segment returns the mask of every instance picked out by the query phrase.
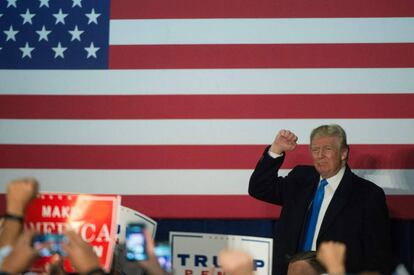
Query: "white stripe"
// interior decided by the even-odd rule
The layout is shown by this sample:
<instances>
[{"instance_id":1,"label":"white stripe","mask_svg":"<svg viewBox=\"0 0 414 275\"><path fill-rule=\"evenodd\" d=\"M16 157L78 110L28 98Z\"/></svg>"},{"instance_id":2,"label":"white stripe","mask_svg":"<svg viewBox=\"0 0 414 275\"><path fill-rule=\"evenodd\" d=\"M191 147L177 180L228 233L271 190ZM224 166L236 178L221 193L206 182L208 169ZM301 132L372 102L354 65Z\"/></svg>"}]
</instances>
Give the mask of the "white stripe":
<instances>
[{"instance_id":1,"label":"white stripe","mask_svg":"<svg viewBox=\"0 0 414 275\"><path fill-rule=\"evenodd\" d=\"M414 138L414 119L268 119L212 120L33 120L5 119L0 121L0 144L100 144L104 145L129 144L157 145L162 144L269 144L280 129L289 129L296 133L299 139L299 143L305 144L309 143L309 135L312 129L323 124L337 123L343 126L348 136L348 143L353 144L413 144Z\"/></svg>"},{"instance_id":2,"label":"white stripe","mask_svg":"<svg viewBox=\"0 0 414 275\"><path fill-rule=\"evenodd\" d=\"M45 94L49 95L128 94L258 94L310 94L377 93L414 93L414 68L394 69L256 69L172 70L0 70L0 94Z\"/></svg>"},{"instance_id":3,"label":"white stripe","mask_svg":"<svg viewBox=\"0 0 414 275\"><path fill-rule=\"evenodd\" d=\"M243 195L247 194L248 183L252 170L246 170L55 170L33 169L0 169L0 189L5 190L7 182L13 179L28 176L37 178L41 184L41 191L104 194L132 194L147 195L154 194L158 195L177 194L194 194ZM414 194L414 170L353 170L358 174L384 188L387 194ZM289 170L281 170L280 175L286 175Z\"/></svg>"},{"instance_id":4,"label":"white stripe","mask_svg":"<svg viewBox=\"0 0 414 275\"><path fill-rule=\"evenodd\" d=\"M110 45L121 45L144 44L148 45L167 44L264 44L287 43L397 43L405 43L414 42L414 18L312 18L308 19L194 19L114 20L110 20Z\"/></svg>"}]
</instances>

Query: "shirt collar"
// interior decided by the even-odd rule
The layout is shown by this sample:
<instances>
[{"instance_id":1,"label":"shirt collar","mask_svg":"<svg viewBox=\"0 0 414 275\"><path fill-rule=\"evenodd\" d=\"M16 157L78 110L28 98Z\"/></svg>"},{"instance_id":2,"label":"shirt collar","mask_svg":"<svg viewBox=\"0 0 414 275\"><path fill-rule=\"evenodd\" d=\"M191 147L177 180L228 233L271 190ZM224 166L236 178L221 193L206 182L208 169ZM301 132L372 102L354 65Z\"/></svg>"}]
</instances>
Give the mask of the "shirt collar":
<instances>
[{"instance_id":1,"label":"shirt collar","mask_svg":"<svg viewBox=\"0 0 414 275\"><path fill-rule=\"evenodd\" d=\"M340 183L344 175L346 167L346 165L344 165L338 172L337 174L331 177L326 179L328 181L328 185L325 187L331 188L334 190L336 190ZM322 177L320 177L320 180L322 180Z\"/></svg>"}]
</instances>

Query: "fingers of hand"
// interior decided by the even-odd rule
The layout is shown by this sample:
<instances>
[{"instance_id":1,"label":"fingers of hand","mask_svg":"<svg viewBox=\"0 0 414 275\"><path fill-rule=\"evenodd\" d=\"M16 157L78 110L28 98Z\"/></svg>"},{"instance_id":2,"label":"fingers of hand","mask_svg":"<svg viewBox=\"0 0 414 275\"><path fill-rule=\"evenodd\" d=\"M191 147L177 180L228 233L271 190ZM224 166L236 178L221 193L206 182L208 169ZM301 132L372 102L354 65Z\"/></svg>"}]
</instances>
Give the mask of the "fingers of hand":
<instances>
[{"instance_id":1,"label":"fingers of hand","mask_svg":"<svg viewBox=\"0 0 414 275\"><path fill-rule=\"evenodd\" d=\"M65 234L65 235L67 238L67 242L62 243L62 247L65 252L69 255L71 255L74 246L76 247L78 243L78 236L75 231L71 230L67 230Z\"/></svg>"},{"instance_id":2,"label":"fingers of hand","mask_svg":"<svg viewBox=\"0 0 414 275\"><path fill-rule=\"evenodd\" d=\"M285 138L289 138L295 135L294 134L294 133L289 130L287 130L283 129L279 131L279 136L281 136Z\"/></svg>"},{"instance_id":3,"label":"fingers of hand","mask_svg":"<svg viewBox=\"0 0 414 275\"><path fill-rule=\"evenodd\" d=\"M154 249L155 244L154 246L154 241L151 236L149 231L147 230L144 231L145 238L147 242L147 253L151 255L155 254L154 250L155 248Z\"/></svg>"},{"instance_id":4,"label":"fingers of hand","mask_svg":"<svg viewBox=\"0 0 414 275\"><path fill-rule=\"evenodd\" d=\"M285 137L287 141L291 143L296 142L297 138L295 134L289 131L286 135Z\"/></svg>"},{"instance_id":5,"label":"fingers of hand","mask_svg":"<svg viewBox=\"0 0 414 275\"><path fill-rule=\"evenodd\" d=\"M70 229L71 230L67 230L65 234L68 239L68 244L78 244L82 243L82 239L81 238L76 232Z\"/></svg>"},{"instance_id":6,"label":"fingers of hand","mask_svg":"<svg viewBox=\"0 0 414 275\"><path fill-rule=\"evenodd\" d=\"M282 139L287 143L293 145L297 142L298 138L294 133L288 130L283 129L279 132L278 137Z\"/></svg>"},{"instance_id":7,"label":"fingers of hand","mask_svg":"<svg viewBox=\"0 0 414 275\"><path fill-rule=\"evenodd\" d=\"M281 130L280 130L278 135L285 138L290 134L288 133L291 133L289 130L283 129Z\"/></svg>"}]
</instances>

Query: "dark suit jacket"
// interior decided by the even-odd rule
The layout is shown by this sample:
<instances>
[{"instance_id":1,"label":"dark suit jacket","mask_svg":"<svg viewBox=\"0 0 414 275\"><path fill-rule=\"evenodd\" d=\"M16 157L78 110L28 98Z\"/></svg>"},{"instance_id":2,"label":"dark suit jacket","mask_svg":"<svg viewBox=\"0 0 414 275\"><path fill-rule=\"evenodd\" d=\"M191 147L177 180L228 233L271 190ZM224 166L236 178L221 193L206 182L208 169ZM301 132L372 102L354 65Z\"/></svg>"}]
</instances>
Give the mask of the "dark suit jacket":
<instances>
[{"instance_id":1,"label":"dark suit jacket","mask_svg":"<svg viewBox=\"0 0 414 275\"><path fill-rule=\"evenodd\" d=\"M347 248L346 263L347 272L358 272L362 270L376 270L386 274L390 274L391 248L390 223L383 190L375 184L357 176L347 166L345 173L329 205L323 220L317 240L317 246L324 241L332 240L345 243ZM313 166L297 166L285 177L278 177L278 171L284 161L284 156L274 159L268 156L267 148L259 161L251 177L249 185L249 194L257 199L282 206L282 210L275 235L274 246L273 274L286 274L287 266L287 256L291 256L300 251L305 223L316 188L319 182L320 176Z\"/></svg>"}]
</instances>

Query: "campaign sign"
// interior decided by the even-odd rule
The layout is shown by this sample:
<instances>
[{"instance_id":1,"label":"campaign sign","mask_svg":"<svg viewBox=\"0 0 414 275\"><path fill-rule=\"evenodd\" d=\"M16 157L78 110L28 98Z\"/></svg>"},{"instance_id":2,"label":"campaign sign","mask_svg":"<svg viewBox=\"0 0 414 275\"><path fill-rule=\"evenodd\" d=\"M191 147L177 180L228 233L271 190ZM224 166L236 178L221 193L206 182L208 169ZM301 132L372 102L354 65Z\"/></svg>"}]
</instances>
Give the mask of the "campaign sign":
<instances>
[{"instance_id":1,"label":"campaign sign","mask_svg":"<svg viewBox=\"0 0 414 275\"><path fill-rule=\"evenodd\" d=\"M54 253L64 254L60 247L60 243L68 241L61 237L67 229L71 229L78 233L83 239L91 245L101 261L101 265L105 270L109 271L111 265L116 238L117 220L117 213L120 202L120 197L115 195L82 195L72 194L42 193L35 199L28 206L25 218L25 227L34 229L43 235L36 239L37 242L48 242L51 252L44 249L40 251L41 257L36 261L32 267L32 271L37 272L43 272L46 264L50 262ZM67 272L73 272L74 270L66 256L64 259L64 267Z\"/></svg>"},{"instance_id":2,"label":"campaign sign","mask_svg":"<svg viewBox=\"0 0 414 275\"><path fill-rule=\"evenodd\" d=\"M224 274L218 263L218 253L223 249L233 249L246 252L252 256L255 274L260 275L271 275L272 265L272 248L273 240L270 238L264 238L245 236L232 235L210 234L191 233L181 232L170 232L170 239L172 250L174 275L207 275L210 268L215 267L215 274L220 275Z\"/></svg>"}]
</instances>

